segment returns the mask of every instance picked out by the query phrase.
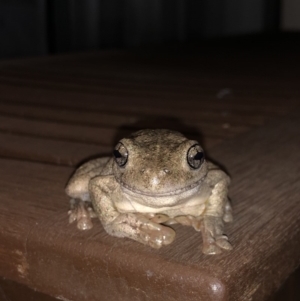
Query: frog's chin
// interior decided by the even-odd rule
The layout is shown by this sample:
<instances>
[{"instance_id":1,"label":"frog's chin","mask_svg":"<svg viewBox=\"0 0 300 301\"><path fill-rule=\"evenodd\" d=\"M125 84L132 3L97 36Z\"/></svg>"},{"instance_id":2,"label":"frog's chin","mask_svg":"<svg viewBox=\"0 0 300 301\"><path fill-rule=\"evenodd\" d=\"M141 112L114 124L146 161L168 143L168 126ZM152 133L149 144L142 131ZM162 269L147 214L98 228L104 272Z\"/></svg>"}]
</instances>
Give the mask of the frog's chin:
<instances>
[{"instance_id":1,"label":"frog's chin","mask_svg":"<svg viewBox=\"0 0 300 301\"><path fill-rule=\"evenodd\" d=\"M122 188L127 190L135 194L136 194L153 197L157 197L174 196L179 195L183 193L188 193L189 191L194 192L195 188L200 187L202 182L204 181L205 177L204 177L189 185L179 188L168 191L160 191L153 189L149 190L143 189L144 190L137 188L139 187L134 187L124 182L119 179L116 179Z\"/></svg>"}]
</instances>

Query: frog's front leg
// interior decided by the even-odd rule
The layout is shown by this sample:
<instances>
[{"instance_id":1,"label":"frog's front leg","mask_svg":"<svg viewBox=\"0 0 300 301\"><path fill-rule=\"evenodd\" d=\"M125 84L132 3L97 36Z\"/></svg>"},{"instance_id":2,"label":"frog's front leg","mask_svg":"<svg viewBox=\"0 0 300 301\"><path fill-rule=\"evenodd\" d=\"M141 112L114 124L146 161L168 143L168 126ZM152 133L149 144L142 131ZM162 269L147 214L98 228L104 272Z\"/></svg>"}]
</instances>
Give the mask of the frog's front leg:
<instances>
[{"instance_id":1,"label":"frog's front leg","mask_svg":"<svg viewBox=\"0 0 300 301\"><path fill-rule=\"evenodd\" d=\"M79 167L69 181L65 189L67 195L71 198L70 203L70 210L68 211L69 217L69 223L77 222L77 228L81 230L87 230L92 228L93 226L91 219L97 217L92 207L89 195L88 188L90 179L101 174L108 161L109 158L105 157L104 158L100 158L89 161Z\"/></svg>"},{"instance_id":2,"label":"frog's front leg","mask_svg":"<svg viewBox=\"0 0 300 301\"><path fill-rule=\"evenodd\" d=\"M88 179L85 184L86 188L78 190L76 186L76 190L70 183L66 189L67 194L71 197L70 202L70 210L68 211L69 219L69 223L77 222L77 228L80 230L88 230L93 227L92 218L97 217L93 209L88 192Z\"/></svg>"},{"instance_id":3,"label":"frog's front leg","mask_svg":"<svg viewBox=\"0 0 300 301\"><path fill-rule=\"evenodd\" d=\"M201 225L201 229L203 240L203 254L217 254L221 252L221 249L230 250L232 249L232 247L228 240L227 236L224 233L224 221L228 222L232 220L232 212L230 204L227 196L228 190L228 186L230 182L229 178L223 171L219 170L213 170L208 173L208 183L213 187L212 192L207 202L207 204Z\"/></svg>"},{"instance_id":4,"label":"frog's front leg","mask_svg":"<svg viewBox=\"0 0 300 301\"><path fill-rule=\"evenodd\" d=\"M144 215L137 213L119 213L116 208L111 197L115 194L119 184L118 184L113 176L100 176L91 180L89 187L90 195L94 209L107 233L113 236L120 237L127 237L155 248L160 248L161 246L170 244L175 239L175 231L170 228L151 221Z\"/></svg>"}]
</instances>

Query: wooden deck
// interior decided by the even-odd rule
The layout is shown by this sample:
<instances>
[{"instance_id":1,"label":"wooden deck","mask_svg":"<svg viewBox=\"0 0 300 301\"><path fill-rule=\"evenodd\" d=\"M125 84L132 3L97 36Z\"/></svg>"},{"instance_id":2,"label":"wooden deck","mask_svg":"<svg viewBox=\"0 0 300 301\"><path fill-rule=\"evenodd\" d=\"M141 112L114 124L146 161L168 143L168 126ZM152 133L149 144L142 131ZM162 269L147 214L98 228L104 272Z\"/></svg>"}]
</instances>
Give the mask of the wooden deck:
<instances>
[{"instance_id":1,"label":"wooden deck","mask_svg":"<svg viewBox=\"0 0 300 301\"><path fill-rule=\"evenodd\" d=\"M7 61L0 61L0 274L0 300L21 300L28 288L38 295L35 300L90 300L206 300L267 300L300 265L300 124L299 45L296 39L283 39L277 40L244 40L224 45L223 41L190 47L109 51ZM85 232L78 231L75 225L69 225L67 215L69 201L64 192L65 184L77 165L89 158L109 153L118 139L135 130L149 127L159 127L175 129L201 141L209 156L222 165L232 177L230 193L233 203L235 221L226 228L234 247L234 251L215 256L201 255L201 236L188 227L176 226L177 236L174 243L157 251L127 239L119 239L107 236L97 220L93 229ZM17 298L12 291L12 285L21 287Z\"/></svg>"}]
</instances>

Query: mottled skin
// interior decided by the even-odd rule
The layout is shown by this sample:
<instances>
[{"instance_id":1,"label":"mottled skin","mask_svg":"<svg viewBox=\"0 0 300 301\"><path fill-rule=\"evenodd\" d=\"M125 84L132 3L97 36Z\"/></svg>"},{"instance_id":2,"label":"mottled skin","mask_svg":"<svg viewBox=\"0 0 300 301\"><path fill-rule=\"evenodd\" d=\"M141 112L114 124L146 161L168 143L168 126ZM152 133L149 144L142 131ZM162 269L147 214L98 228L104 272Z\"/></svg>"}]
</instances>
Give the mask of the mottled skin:
<instances>
[{"instance_id":1,"label":"mottled skin","mask_svg":"<svg viewBox=\"0 0 300 301\"><path fill-rule=\"evenodd\" d=\"M232 221L232 212L227 195L230 178L215 165L204 159L203 151L197 141L189 140L180 133L167 130L143 130L133 134L130 138L123 138L117 146L112 158L107 157L87 162L78 169L70 180L66 188L66 192L71 198L70 222L77 220L78 229L88 229L92 227L91 217L98 217L107 233L119 237L127 237L156 248L169 244L175 239L175 231L167 225L175 223L193 226L195 230L202 232L203 242L203 254L218 254L223 249L227 250L232 248L227 238L223 233L224 223Z\"/></svg>"}]
</instances>

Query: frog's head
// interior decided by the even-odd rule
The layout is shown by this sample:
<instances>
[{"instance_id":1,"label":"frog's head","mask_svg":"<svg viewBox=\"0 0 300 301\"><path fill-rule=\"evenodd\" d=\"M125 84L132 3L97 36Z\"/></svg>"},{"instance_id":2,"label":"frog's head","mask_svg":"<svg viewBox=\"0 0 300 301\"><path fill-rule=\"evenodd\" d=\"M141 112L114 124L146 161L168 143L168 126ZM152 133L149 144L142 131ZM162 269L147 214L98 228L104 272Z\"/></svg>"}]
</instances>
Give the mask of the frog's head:
<instances>
[{"instance_id":1,"label":"frog's head","mask_svg":"<svg viewBox=\"0 0 300 301\"><path fill-rule=\"evenodd\" d=\"M116 179L122 186L136 193L153 196L168 195L178 194L195 187L206 177L207 171L207 165L204 156L203 150L197 141L188 139L178 132L163 129L161 130L142 130L133 134L128 138L123 139L115 146L114 155L113 172Z\"/></svg>"}]
</instances>

